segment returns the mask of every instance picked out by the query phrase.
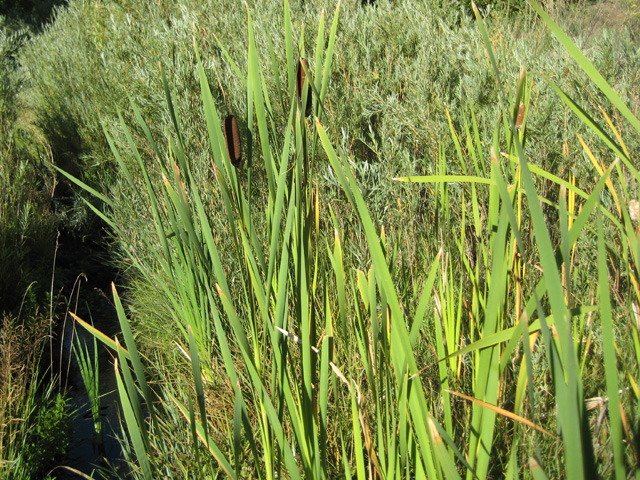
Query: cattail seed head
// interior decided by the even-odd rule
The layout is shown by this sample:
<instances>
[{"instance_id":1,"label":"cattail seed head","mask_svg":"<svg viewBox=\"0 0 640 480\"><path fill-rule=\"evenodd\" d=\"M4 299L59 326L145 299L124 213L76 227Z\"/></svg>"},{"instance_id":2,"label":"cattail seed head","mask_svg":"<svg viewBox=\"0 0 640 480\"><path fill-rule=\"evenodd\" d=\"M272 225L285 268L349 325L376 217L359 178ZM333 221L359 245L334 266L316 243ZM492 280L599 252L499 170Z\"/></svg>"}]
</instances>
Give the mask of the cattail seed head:
<instances>
[{"instance_id":1,"label":"cattail seed head","mask_svg":"<svg viewBox=\"0 0 640 480\"><path fill-rule=\"evenodd\" d=\"M229 114L224 121L223 128L228 155L230 160L234 166L238 167L242 160L242 150L240 134L235 116Z\"/></svg>"},{"instance_id":2,"label":"cattail seed head","mask_svg":"<svg viewBox=\"0 0 640 480\"><path fill-rule=\"evenodd\" d=\"M520 103L517 116L515 126L519 131L522 127L524 121L525 109L525 105L524 103Z\"/></svg>"},{"instance_id":3,"label":"cattail seed head","mask_svg":"<svg viewBox=\"0 0 640 480\"><path fill-rule=\"evenodd\" d=\"M310 84L310 77L308 78L309 67L308 62L305 58L300 58L297 72L296 81L296 92L298 99L302 104L303 100L302 97L304 90L305 83L309 79L307 86L307 94L305 110L305 116L310 116L312 109L312 92Z\"/></svg>"},{"instance_id":4,"label":"cattail seed head","mask_svg":"<svg viewBox=\"0 0 640 480\"><path fill-rule=\"evenodd\" d=\"M637 222L640 218L640 205L638 200L634 199L629 202L629 211L630 217L632 221Z\"/></svg>"}]
</instances>

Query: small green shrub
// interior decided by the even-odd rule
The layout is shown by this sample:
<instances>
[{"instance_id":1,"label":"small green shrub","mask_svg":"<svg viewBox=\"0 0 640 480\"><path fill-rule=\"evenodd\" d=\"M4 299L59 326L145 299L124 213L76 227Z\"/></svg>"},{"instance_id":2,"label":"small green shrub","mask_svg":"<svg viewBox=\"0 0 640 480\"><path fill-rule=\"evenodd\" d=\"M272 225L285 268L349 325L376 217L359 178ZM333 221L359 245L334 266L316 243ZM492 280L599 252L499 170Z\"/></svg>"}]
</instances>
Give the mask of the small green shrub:
<instances>
[{"instance_id":1,"label":"small green shrub","mask_svg":"<svg viewBox=\"0 0 640 480\"><path fill-rule=\"evenodd\" d=\"M46 344L49 323L47 318L35 312L31 316L23 310L20 318L7 315L0 316L0 480L21 480L29 478L42 478L51 467L51 463L56 455L62 452L68 446L70 430L69 416L65 409L66 402L62 396L53 394L53 384L45 381L40 363L43 349Z\"/></svg>"},{"instance_id":2,"label":"small green shrub","mask_svg":"<svg viewBox=\"0 0 640 480\"><path fill-rule=\"evenodd\" d=\"M43 477L55 464L55 460L65 453L70 441L72 430L71 422L67 407L67 401L63 395L59 393L55 397L42 404L34 420L32 430L30 431L23 449L24 461L32 470L32 478Z\"/></svg>"}]
</instances>

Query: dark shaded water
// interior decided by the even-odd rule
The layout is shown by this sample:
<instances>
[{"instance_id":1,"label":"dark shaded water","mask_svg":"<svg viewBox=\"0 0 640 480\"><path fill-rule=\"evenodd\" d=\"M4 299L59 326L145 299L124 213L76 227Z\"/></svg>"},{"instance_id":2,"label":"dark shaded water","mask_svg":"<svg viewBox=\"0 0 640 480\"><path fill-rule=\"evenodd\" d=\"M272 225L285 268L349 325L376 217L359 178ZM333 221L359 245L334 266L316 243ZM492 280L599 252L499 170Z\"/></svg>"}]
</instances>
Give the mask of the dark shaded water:
<instances>
[{"instance_id":1,"label":"dark shaded water","mask_svg":"<svg viewBox=\"0 0 640 480\"><path fill-rule=\"evenodd\" d=\"M76 338L88 347L88 351L93 355L93 336L80 326L74 329L76 321L68 314L59 329L57 360L55 366L61 373L63 389L72 403L70 408L74 411L73 434L68 452L59 465L73 468L95 478L102 478L96 472L98 467L105 473L106 463L117 466L121 463L122 452L114 435L119 432L118 399L112 353L103 343L97 342L99 366L99 388L101 409L102 437L97 436L87 394L73 348ZM56 264L56 278L57 292L66 304L61 307L72 312L107 335L112 337L119 332L118 320L111 298L111 282L115 282L118 273L106 266L105 252L96 244L75 239L60 239ZM58 478L67 479L82 478L66 469L59 468L54 472Z\"/></svg>"}]
</instances>

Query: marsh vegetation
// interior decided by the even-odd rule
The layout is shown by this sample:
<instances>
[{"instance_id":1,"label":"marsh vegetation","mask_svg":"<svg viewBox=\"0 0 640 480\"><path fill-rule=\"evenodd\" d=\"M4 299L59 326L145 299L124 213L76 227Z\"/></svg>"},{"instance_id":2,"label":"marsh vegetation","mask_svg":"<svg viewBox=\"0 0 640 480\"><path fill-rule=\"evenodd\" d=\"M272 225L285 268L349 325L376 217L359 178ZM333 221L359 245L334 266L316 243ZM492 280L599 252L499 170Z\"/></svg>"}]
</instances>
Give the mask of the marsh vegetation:
<instances>
[{"instance_id":1,"label":"marsh vegetation","mask_svg":"<svg viewBox=\"0 0 640 480\"><path fill-rule=\"evenodd\" d=\"M65 402L46 347L66 314L97 340L76 346L98 435L101 429L96 349L110 350L121 416L116 431L127 467L101 462L93 476L139 478L628 478L638 470L640 331L640 247L638 241L639 68L637 7L625 1L477 2L441 0L271 2L117 0L72 2L56 9L51 22L35 29L2 16L0 98L1 248L2 356L0 388L12 392L0 418L0 479L61 475L54 459L42 459L37 473L24 473L21 445L36 432L68 433L53 421L65 422ZM77 311L69 290L51 280L56 233L107 248L103 262L120 273L106 293L116 312L117 336L90 325L91 308Z\"/></svg>"}]
</instances>

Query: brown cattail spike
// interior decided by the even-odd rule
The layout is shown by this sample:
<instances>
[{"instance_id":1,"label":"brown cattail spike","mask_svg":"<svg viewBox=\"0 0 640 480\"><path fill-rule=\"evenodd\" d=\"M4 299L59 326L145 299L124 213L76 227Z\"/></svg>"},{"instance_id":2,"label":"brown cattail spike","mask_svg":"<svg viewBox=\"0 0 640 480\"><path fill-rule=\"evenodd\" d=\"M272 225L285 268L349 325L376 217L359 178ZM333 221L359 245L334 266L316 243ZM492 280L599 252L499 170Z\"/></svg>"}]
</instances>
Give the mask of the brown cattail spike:
<instances>
[{"instance_id":1,"label":"brown cattail spike","mask_svg":"<svg viewBox=\"0 0 640 480\"><path fill-rule=\"evenodd\" d=\"M240 134L235 116L229 114L224 121L224 134L229 158L234 166L238 167L242 160L242 150Z\"/></svg>"},{"instance_id":2,"label":"brown cattail spike","mask_svg":"<svg viewBox=\"0 0 640 480\"><path fill-rule=\"evenodd\" d=\"M524 103L520 103L517 116L515 126L519 131L522 127L524 121L525 111L525 105Z\"/></svg>"},{"instance_id":3,"label":"brown cattail spike","mask_svg":"<svg viewBox=\"0 0 640 480\"><path fill-rule=\"evenodd\" d=\"M298 99L302 105L303 101L302 98L305 86L305 83L307 83L307 95L305 109L305 116L310 116L312 109L312 92L310 84L310 77L308 76L309 70L308 61L304 58L300 58L297 74L296 83L296 91Z\"/></svg>"}]
</instances>

